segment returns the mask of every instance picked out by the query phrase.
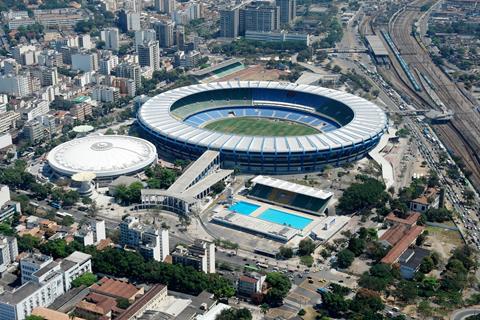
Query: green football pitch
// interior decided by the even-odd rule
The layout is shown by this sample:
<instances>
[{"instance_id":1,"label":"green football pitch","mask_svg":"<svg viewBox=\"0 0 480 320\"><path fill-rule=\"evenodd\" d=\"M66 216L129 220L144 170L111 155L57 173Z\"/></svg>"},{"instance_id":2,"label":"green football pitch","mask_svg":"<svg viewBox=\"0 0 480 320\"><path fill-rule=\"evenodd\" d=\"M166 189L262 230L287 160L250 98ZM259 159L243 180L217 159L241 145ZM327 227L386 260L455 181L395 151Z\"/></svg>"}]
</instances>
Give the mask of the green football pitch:
<instances>
[{"instance_id":1,"label":"green football pitch","mask_svg":"<svg viewBox=\"0 0 480 320\"><path fill-rule=\"evenodd\" d=\"M284 120L247 117L241 117L239 118L228 118L208 123L204 128L215 131L240 135L257 136L297 136L315 134L320 132L312 127L298 123Z\"/></svg>"}]
</instances>

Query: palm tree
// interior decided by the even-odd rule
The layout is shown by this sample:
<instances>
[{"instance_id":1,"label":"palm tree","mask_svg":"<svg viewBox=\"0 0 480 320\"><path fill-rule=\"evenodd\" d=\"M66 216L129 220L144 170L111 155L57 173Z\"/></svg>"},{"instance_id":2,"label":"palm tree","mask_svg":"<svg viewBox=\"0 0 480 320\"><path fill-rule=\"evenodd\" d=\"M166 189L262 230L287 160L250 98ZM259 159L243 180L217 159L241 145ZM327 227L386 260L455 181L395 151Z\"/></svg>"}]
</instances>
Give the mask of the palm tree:
<instances>
[{"instance_id":1,"label":"palm tree","mask_svg":"<svg viewBox=\"0 0 480 320\"><path fill-rule=\"evenodd\" d=\"M264 316L266 315L269 309L269 305L265 303L261 304L260 307L261 311Z\"/></svg>"}]
</instances>

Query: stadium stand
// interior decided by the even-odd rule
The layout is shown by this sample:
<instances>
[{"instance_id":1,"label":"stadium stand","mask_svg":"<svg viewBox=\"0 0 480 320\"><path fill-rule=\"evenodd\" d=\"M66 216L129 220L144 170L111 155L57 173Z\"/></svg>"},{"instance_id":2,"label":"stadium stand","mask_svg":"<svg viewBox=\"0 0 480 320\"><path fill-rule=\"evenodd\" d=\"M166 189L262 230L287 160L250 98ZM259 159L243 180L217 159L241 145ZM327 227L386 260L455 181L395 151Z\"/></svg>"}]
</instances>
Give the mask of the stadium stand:
<instances>
[{"instance_id":1,"label":"stadium stand","mask_svg":"<svg viewBox=\"0 0 480 320\"><path fill-rule=\"evenodd\" d=\"M266 202L316 215L323 214L327 206L333 195L314 188L304 186L269 177L258 176L251 181L255 183L249 193L248 197Z\"/></svg>"},{"instance_id":2,"label":"stadium stand","mask_svg":"<svg viewBox=\"0 0 480 320\"><path fill-rule=\"evenodd\" d=\"M311 116L300 110L283 107L257 106L255 108L234 106L236 107L215 109L211 110L203 110L186 117L184 121L189 124L198 127L202 127L207 123L215 120L219 120L230 116L241 117L256 117L278 119L302 123L303 124L314 127L324 132L331 131L337 129L339 125L327 118L322 118L320 115L316 116ZM188 107L181 107L182 110ZM279 110L281 108L284 110Z\"/></svg>"}]
</instances>

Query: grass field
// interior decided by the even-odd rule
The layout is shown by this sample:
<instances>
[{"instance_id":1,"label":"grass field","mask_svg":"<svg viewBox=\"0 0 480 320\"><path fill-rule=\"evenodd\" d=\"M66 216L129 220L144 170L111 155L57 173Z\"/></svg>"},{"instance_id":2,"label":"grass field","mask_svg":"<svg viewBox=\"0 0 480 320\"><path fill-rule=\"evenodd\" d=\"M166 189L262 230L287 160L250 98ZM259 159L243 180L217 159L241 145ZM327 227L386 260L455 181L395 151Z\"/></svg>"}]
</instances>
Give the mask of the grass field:
<instances>
[{"instance_id":1,"label":"grass field","mask_svg":"<svg viewBox=\"0 0 480 320\"><path fill-rule=\"evenodd\" d=\"M245 118L229 118L216 121L207 124L204 128L220 132L253 136L297 136L315 134L319 132L319 131L309 126L298 123L288 121L280 120L263 119L261 118L243 117Z\"/></svg>"}]
</instances>

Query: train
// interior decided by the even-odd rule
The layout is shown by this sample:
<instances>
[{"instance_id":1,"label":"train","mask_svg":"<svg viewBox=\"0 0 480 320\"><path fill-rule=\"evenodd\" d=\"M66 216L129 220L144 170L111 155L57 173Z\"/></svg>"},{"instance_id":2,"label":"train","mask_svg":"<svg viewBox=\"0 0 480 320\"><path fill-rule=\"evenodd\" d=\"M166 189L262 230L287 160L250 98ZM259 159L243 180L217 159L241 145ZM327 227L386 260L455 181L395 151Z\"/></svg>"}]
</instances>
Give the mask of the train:
<instances>
[{"instance_id":1,"label":"train","mask_svg":"<svg viewBox=\"0 0 480 320\"><path fill-rule=\"evenodd\" d=\"M401 66L403 70L406 74L409 80L414 88L416 92L421 92L422 90L418 82L415 78L410 68L399 52L390 36L388 32L384 31L381 32L387 43L389 47L390 47L398 61L399 61Z\"/></svg>"}]
</instances>

